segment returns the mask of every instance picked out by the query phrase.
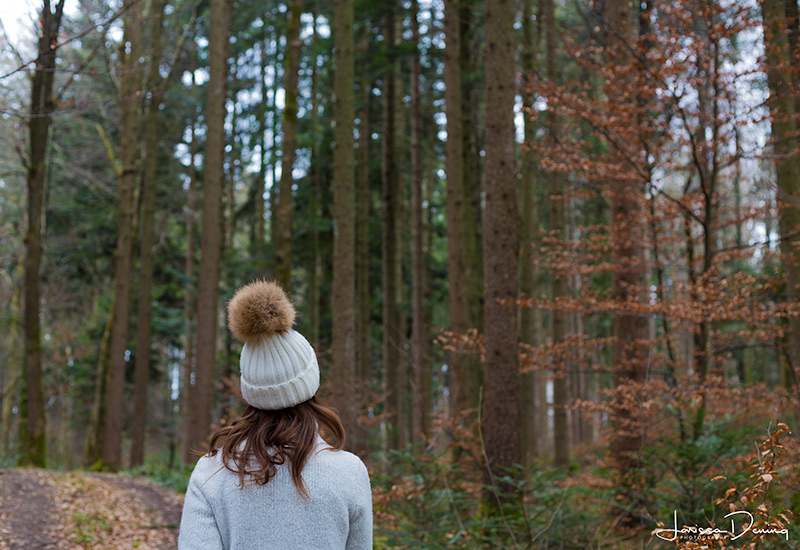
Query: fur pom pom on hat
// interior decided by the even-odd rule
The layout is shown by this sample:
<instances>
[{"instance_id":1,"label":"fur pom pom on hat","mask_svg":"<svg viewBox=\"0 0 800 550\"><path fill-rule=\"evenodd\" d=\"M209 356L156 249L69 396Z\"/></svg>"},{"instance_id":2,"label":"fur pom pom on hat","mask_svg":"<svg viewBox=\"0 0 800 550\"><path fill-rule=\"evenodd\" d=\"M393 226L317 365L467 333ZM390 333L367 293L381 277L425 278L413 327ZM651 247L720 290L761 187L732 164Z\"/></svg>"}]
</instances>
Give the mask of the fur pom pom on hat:
<instances>
[{"instance_id":1,"label":"fur pom pom on hat","mask_svg":"<svg viewBox=\"0 0 800 550\"><path fill-rule=\"evenodd\" d=\"M242 396L247 403L259 409L274 410L291 407L307 400L315 395L319 387L319 369L314 349L300 333L291 329L295 316L295 309L284 291L277 283L260 280L241 287L228 303L228 317L229 327L233 335L244 344L240 358Z\"/></svg>"}]
</instances>

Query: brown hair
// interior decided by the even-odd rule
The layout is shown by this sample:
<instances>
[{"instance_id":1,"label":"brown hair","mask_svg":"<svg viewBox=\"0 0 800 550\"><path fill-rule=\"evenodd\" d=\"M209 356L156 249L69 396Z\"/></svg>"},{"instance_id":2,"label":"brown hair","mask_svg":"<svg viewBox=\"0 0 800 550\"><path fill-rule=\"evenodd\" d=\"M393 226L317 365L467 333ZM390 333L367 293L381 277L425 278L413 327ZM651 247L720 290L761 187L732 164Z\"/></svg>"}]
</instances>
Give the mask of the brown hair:
<instances>
[{"instance_id":1,"label":"brown hair","mask_svg":"<svg viewBox=\"0 0 800 550\"><path fill-rule=\"evenodd\" d=\"M310 498L301 474L314 447L319 427L317 422L326 427L336 441L331 449L340 450L344 448L345 434L343 426L336 412L323 404L315 397L292 407L278 410L262 410L249 405L241 417L229 425L219 429L210 440L208 454L213 457L220 450L223 463L228 470L238 474L241 489L249 479L258 485L265 485L276 474L278 466L288 462L293 482L299 494L305 498Z\"/></svg>"}]
</instances>

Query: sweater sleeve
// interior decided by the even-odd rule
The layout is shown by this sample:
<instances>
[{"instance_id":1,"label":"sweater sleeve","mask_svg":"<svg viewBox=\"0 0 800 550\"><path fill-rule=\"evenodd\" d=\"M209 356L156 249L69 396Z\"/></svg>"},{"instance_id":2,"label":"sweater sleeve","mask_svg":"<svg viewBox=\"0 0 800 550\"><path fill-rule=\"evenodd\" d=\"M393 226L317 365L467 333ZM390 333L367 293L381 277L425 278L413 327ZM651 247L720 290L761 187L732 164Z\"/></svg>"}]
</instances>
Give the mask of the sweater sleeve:
<instances>
[{"instance_id":1,"label":"sweater sleeve","mask_svg":"<svg viewBox=\"0 0 800 550\"><path fill-rule=\"evenodd\" d=\"M193 475L188 486L184 503L179 533L178 550L224 550L222 538L216 523L212 509L201 487L197 477Z\"/></svg>"},{"instance_id":2,"label":"sweater sleeve","mask_svg":"<svg viewBox=\"0 0 800 550\"><path fill-rule=\"evenodd\" d=\"M346 545L346 550L372 550L373 546L373 517L371 491L370 481L368 472L363 462L359 461L359 469L356 482L356 500L350 516L350 527Z\"/></svg>"}]
</instances>

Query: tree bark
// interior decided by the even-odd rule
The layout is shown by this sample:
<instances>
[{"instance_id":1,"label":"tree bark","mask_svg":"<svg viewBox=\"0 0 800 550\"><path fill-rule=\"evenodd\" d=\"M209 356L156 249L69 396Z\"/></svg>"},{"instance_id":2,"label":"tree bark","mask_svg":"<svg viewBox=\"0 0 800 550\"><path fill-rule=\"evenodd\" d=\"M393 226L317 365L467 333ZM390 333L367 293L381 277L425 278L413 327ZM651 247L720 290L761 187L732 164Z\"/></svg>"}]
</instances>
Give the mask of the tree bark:
<instances>
[{"instance_id":1,"label":"tree bark","mask_svg":"<svg viewBox=\"0 0 800 550\"><path fill-rule=\"evenodd\" d=\"M361 109L359 117L358 172L357 267L357 300L358 304L357 365L357 378L359 386L366 392L369 382L369 371L370 361L369 352L370 330L369 248L370 179L370 119L369 115L372 84L366 75L361 81ZM360 48L365 55L369 47L369 33L364 28Z\"/></svg>"},{"instance_id":2,"label":"tree bark","mask_svg":"<svg viewBox=\"0 0 800 550\"><path fill-rule=\"evenodd\" d=\"M334 403L340 413L344 427L349 433L347 445L350 450L358 449L357 413L358 409L355 394L355 347L356 343L355 324L355 228L354 117L354 51L353 0L334 0L334 92L335 96L334 109L334 251L333 274L333 361L332 368Z\"/></svg>"},{"instance_id":3,"label":"tree bark","mask_svg":"<svg viewBox=\"0 0 800 550\"><path fill-rule=\"evenodd\" d=\"M311 193L309 209L312 227L311 232L311 255L308 278L309 291L308 296L309 323L310 327L309 335L312 343L318 346L320 321L320 283L319 279L320 265L320 233L319 229L320 217L320 193L322 164L319 145L315 139L311 147ZM318 89L319 75L317 71L317 65L318 55L315 53L312 59L311 80L311 121L312 135L318 135L319 130L319 98ZM318 52L317 16L317 8L314 4L312 14L312 43L310 48L312 52Z\"/></svg>"},{"instance_id":4,"label":"tree bark","mask_svg":"<svg viewBox=\"0 0 800 550\"><path fill-rule=\"evenodd\" d=\"M197 277L195 271L195 220L197 208L197 171L196 167L197 149L196 129L197 117L197 110L193 109L190 127L190 142L189 146L190 164L188 168L189 176L189 187L187 193L186 226L186 242L185 275L187 282L184 298L184 363L181 402L181 409L183 420L182 454L184 462L191 463L194 459L192 452L190 438L191 433L190 420L191 399L195 369L195 356L194 352L195 338L196 302L195 291L197 283ZM195 75L197 54L193 47L190 53L191 90L196 91Z\"/></svg>"},{"instance_id":5,"label":"tree bark","mask_svg":"<svg viewBox=\"0 0 800 550\"><path fill-rule=\"evenodd\" d=\"M447 260L449 325L450 331L458 334L466 332L469 327L469 316L465 282L464 211L463 145L462 129L461 44L459 17L460 9L460 0L445 0L444 24L446 41L444 56L445 60L445 97L447 126L446 157L446 211L448 256ZM450 408L451 418L459 418L464 411L474 406L470 384L468 359L457 352L452 352L449 359L450 377Z\"/></svg>"},{"instance_id":6,"label":"tree bark","mask_svg":"<svg viewBox=\"0 0 800 550\"><path fill-rule=\"evenodd\" d=\"M534 257L538 248L539 215L536 200L536 159L533 151L524 147L521 154L520 204L519 219L520 241L520 292L528 298L536 297L537 270ZM537 415L539 411L537 400L540 381L538 371L521 373L520 384L521 442L524 466L529 467L538 453L538 433ZM533 0L524 0L522 19L523 40L522 51L522 88L523 107L533 108L534 95L527 91L527 79L535 70L536 45L533 29ZM522 308L520 312L520 341L537 347L540 334L539 321L539 311L535 308ZM535 126L529 115L524 114L524 139L526 144L531 144L535 139Z\"/></svg>"},{"instance_id":7,"label":"tree bark","mask_svg":"<svg viewBox=\"0 0 800 550\"><path fill-rule=\"evenodd\" d=\"M211 0L209 40L209 80L207 86L206 113L207 129L204 162L201 256L199 271L197 313L197 347L195 384L191 396L189 445L195 449L203 449L211 422L211 409L213 404L214 374L217 337L217 328L222 226L222 197L224 182L223 166L225 143L225 128L227 85L227 61L229 46L230 0Z\"/></svg>"},{"instance_id":8,"label":"tree bark","mask_svg":"<svg viewBox=\"0 0 800 550\"><path fill-rule=\"evenodd\" d=\"M150 95L143 133L143 145L144 169L142 189L142 205L140 269L137 321L137 339L135 359L134 386L134 406L131 430L131 440L130 463L131 467L143 465L146 449L147 402L150 362L152 316L153 250L155 238L155 204L157 180L157 163L159 139L159 109L162 97L161 78L159 72L164 0L155 0L151 5L151 24L148 85Z\"/></svg>"},{"instance_id":9,"label":"tree bark","mask_svg":"<svg viewBox=\"0 0 800 550\"><path fill-rule=\"evenodd\" d=\"M424 301L424 257L423 234L423 200L422 196L423 180L421 91L420 90L420 74L418 4L416 0L412 0L411 16L412 43L415 50L412 56L410 69L411 99L411 193L410 208L411 212L412 288L412 413L411 442L426 441L430 430L430 411L426 408L429 401L428 394L431 390L431 370L425 356L427 333L427 322Z\"/></svg>"},{"instance_id":10,"label":"tree bark","mask_svg":"<svg viewBox=\"0 0 800 550\"><path fill-rule=\"evenodd\" d=\"M291 290L291 262L293 203L292 187L293 183L293 168L296 155L297 139L298 91L298 76L302 41L300 35L302 4L299 0L291 0L289 7L284 79L285 104L283 115L283 136L281 146L281 170L276 217L277 227L277 240L275 248L275 267L277 280L287 292Z\"/></svg>"},{"instance_id":11,"label":"tree bark","mask_svg":"<svg viewBox=\"0 0 800 550\"><path fill-rule=\"evenodd\" d=\"M29 155L26 174L28 198L27 225L25 244L23 306L24 338L24 371L19 422L20 460L22 464L44 467L46 458L46 435L42 370L42 354L40 312L40 270L42 254L42 232L44 209L46 157L52 116L55 106L53 99L53 85L57 52L57 42L63 12L64 0L59 0L53 10L50 0L44 0L39 19L41 25L38 47L39 53L32 82L30 118L28 123L29 137Z\"/></svg>"},{"instance_id":12,"label":"tree bark","mask_svg":"<svg viewBox=\"0 0 800 550\"><path fill-rule=\"evenodd\" d=\"M565 364L562 360L554 365L553 398L554 464L561 468L567 468L569 460L569 433L567 409L569 398ZM566 189L565 174L553 171L550 175L550 216L551 230L561 243L566 244L568 238L563 194ZM543 0L543 12L545 23L546 73L549 80L558 84L559 76L557 67L556 36L556 24L553 0ZM555 309L551 314L552 320L551 336L553 344L564 343L566 336L566 314ZM567 291L566 278L562 273L551 273L551 299L555 300L566 295ZM560 123L555 114L548 112L547 123L551 139L556 143L560 142Z\"/></svg>"},{"instance_id":13,"label":"tree bark","mask_svg":"<svg viewBox=\"0 0 800 550\"><path fill-rule=\"evenodd\" d=\"M139 89L141 82L140 74L141 22L142 3L129 0L130 6L125 16L125 31L121 47L121 62L120 95L121 171L119 178L118 231L115 255L115 268L114 303L111 327L105 421L100 468L115 471L121 467L121 450L124 412L124 380L129 331L130 299L136 205L135 195L138 153Z\"/></svg>"},{"instance_id":14,"label":"tree bark","mask_svg":"<svg viewBox=\"0 0 800 550\"><path fill-rule=\"evenodd\" d=\"M388 11L385 27L385 43L391 49L384 78L383 99L384 103L383 162L382 188L383 200L383 245L382 268L383 306L383 356L387 394L386 409L390 435L389 447L393 449L399 448L400 423L399 412L397 404L402 390L397 384L399 365L399 357L398 310L396 301L397 291L397 236L396 221L398 175L397 177L395 150L395 69L394 40L395 34L394 11L395 3Z\"/></svg>"},{"instance_id":15,"label":"tree bark","mask_svg":"<svg viewBox=\"0 0 800 550\"><path fill-rule=\"evenodd\" d=\"M786 301L797 302L800 279L800 265L798 261L796 245L800 238L796 235L800 224L800 209L798 205L800 186L800 158L797 153L797 125L794 99L791 94L792 80L789 35L781 23L785 13L780 0L762 0L761 5L767 55L767 72L770 95L771 130L774 153L777 185L776 201L778 205L779 217L778 226L781 237L782 266L786 276ZM788 342L789 370L787 378L791 379L796 393L800 391L800 320L797 316L788 318L789 329Z\"/></svg>"},{"instance_id":16,"label":"tree bark","mask_svg":"<svg viewBox=\"0 0 800 550\"><path fill-rule=\"evenodd\" d=\"M645 303L646 268L644 246L646 239L645 210L645 183L638 175L622 176L610 179L611 201L611 229L612 253L616 267L612 275L612 293L616 306L613 323L614 343L612 361L614 373L613 419L611 449L615 466L620 477L618 493L629 511L627 522L637 522L639 499L637 473L639 466L639 453L645 440L639 401L645 381L649 324L635 311L628 311L632 305ZM622 85L616 88L613 110L621 117L627 117L626 125L637 126L635 106L638 102L634 84L626 71L632 60L628 47L634 40L630 1L626 0L608 0L605 7L605 21L610 63L621 73L617 78ZM638 158L643 144L634 142L630 151L617 150L620 156Z\"/></svg>"},{"instance_id":17,"label":"tree bark","mask_svg":"<svg viewBox=\"0 0 800 550\"><path fill-rule=\"evenodd\" d=\"M486 369L492 375L486 377L483 419L487 464L483 483L493 489L483 495L486 502L502 502L517 492L517 485L498 481L498 477L512 475L508 469L521 462L520 433L518 350L517 309L500 301L517 299L517 235L514 104L516 89L515 83L514 4L512 0L486 0L486 61L487 135L485 151L486 212L484 239L485 307Z\"/></svg>"}]
</instances>

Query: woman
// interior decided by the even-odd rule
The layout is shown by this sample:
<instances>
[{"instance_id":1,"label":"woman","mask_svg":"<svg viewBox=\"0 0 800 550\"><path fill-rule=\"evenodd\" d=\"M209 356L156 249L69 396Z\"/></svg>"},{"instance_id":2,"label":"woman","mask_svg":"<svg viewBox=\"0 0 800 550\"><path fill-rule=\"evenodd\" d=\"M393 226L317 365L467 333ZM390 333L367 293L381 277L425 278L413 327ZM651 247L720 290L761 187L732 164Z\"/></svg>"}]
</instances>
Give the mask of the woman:
<instances>
[{"instance_id":1,"label":"woman","mask_svg":"<svg viewBox=\"0 0 800 550\"><path fill-rule=\"evenodd\" d=\"M244 343L240 359L242 396L248 406L241 418L216 432L211 440L208 453L199 459L190 480L185 499L179 537L179 550L247 550L251 549L358 550L372 549L372 513L370 483L367 470L360 458L343 450L344 430L336 413L319 402L315 396L319 386L319 368L314 350L304 337L291 329L296 312L282 289L274 282L256 281L239 289L228 305L229 327L234 336ZM329 445L318 433L320 422L336 440L336 445Z\"/></svg>"}]
</instances>

